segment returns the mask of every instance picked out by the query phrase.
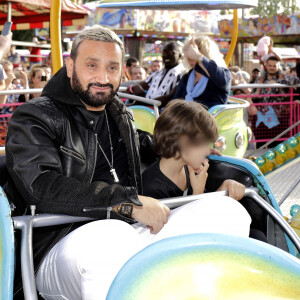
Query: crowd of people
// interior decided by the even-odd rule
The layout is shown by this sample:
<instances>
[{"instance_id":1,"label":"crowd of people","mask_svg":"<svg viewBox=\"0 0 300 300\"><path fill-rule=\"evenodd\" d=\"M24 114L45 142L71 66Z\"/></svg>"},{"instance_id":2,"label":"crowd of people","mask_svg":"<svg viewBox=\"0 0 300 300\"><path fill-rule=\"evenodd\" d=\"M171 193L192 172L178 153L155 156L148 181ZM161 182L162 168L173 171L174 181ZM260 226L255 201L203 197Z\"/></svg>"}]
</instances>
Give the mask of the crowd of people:
<instances>
[{"instance_id":1,"label":"crowd of people","mask_svg":"<svg viewBox=\"0 0 300 300\"><path fill-rule=\"evenodd\" d=\"M31 47L31 55L29 59L29 65L27 66L18 53L15 46L11 44L10 50L4 55L2 57L0 64L0 91L9 90L17 90L39 88L44 88L45 86L52 76L51 55L51 51L47 59L42 59L41 52L38 51L39 47ZM22 94L4 95L0 96L0 104L6 104L26 102L33 98L40 96L40 93L29 94ZM1 107L1 114L6 113L12 113L12 108L8 106ZM39 42L37 37L34 37L32 41L38 45L44 43L44 41Z\"/></svg>"},{"instance_id":2,"label":"crowd of people","mask_svg":"<svg viewBox=\"0 0 300 300\"><path fill-rule=\"evenodd\" d=\"M192 38L186 41L183 47L177 42L166 43L162 50L162 60L156 59L151 61L150 65L141 65L139 60L130 56L126 61L126 72L122 73L121 86L127 88L127 93L161 101L163 109L172 99L183 99L187 101L194 101L202 104L208 109L214 105L226 104L229 96L237 96L251 103L287 102L287 96L273 96L285 93L289 90L276 87L242 88L235 88L234 86L251 83L262 84L280 83L290 85L300 84L300 66L283 70L280 65L281 57L274 51L272 39L267 39L266 51L258 57L262 67L253 69L251 75L237 66L227 67L216 43L209 37L199 34L195 34ZM28 67L27 68L16 51L16 47L12 45L9 52L3 56L0 65L0 91L7 90L17 90L33 88L44 88L52 76L51 61L51 52L46 60L42 60L39 45L45 43L34 36L33 41L38 47L30 47L31 55ZM284 105L264 106L251 105L245 112L245 120L251 127L256 138L272 137L288 126L287 121L288 108ZM0 96L0 104L8 104L28 101L41 95L37 93L24 94L4 95ZM1 106L0 114L12 113L15 108L8 106Z\"/></svg>"}]
</instances>

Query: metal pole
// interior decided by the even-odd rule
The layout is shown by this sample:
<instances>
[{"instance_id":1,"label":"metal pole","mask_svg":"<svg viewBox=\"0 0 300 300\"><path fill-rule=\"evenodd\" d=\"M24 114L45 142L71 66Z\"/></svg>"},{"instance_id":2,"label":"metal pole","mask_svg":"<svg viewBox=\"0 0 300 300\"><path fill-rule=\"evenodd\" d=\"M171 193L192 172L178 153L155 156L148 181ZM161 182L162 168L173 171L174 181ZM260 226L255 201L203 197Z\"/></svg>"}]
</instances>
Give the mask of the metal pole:
<instances>
[{"instance_id":1,"label":"metal pole","mask_svg":"<svg viewBox=\"0 0 300 300\"><path fill-rule=\"evenodd\" d=\"M12 10L11 6L11 2L9 2L11 1L7 2L8 7L7 8L7 22L11 22L11 10Z\"/></svg>"},{"instance_id":2,"label":"metal pole","mask_svg":"<svg viewBox=\"0 0 300 300\"><path fill-rule=\"evenodd\" d=\"M51 40L52 58L53 74L54 74L61 68L63 64L62 57L61 33L61 0L52 0L51 2L50 19L50 34Z\"/></svg>"}]
</instances>

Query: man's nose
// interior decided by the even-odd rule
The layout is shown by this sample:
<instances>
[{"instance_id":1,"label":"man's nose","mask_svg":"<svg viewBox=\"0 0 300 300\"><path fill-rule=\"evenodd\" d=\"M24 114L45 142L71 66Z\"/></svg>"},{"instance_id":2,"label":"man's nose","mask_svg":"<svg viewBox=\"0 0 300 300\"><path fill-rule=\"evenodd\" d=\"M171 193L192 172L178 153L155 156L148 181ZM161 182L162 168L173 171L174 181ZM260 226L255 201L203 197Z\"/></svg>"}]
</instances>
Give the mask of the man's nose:
<instances>
[{"instance_id":1,"label":"man's nose","mask_svg":"<svg viewBox=\"0 0 300 300\"><path fill-rule=\"evenodd\" d=\"M97 74L95 78L97 82L102 83L100 84L105 84L109 82L108 74L107 74L106 70L100 70Z\"/></svg>"}]
</instances>

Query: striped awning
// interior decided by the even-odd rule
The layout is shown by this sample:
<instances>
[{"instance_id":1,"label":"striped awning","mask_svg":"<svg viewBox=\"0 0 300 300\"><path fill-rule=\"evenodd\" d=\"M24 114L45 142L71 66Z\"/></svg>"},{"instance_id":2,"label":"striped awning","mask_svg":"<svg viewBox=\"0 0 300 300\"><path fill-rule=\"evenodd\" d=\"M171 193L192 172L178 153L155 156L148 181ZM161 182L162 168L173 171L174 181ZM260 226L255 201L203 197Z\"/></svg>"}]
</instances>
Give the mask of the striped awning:
<instances>
[{"instance_id":1,"label":"striped awning","mask_svg":"<svg viewBox=\"0 0 300 300\"><path fill-rule=\"evenodd\" d=\"M11 30L19 30L39 28L49 28L50 14L51 0L9 0L11 1L4 0L0 0L0 24L3 25L7 20L8 2L11 2L11 12L13 25ZM62 0L61 14L62 26L80 25L84 25L88 23L87 17L89 13L88 10L74 3L69 0Z\"/></svg>"},{"instance_id":2,"label":"striped awning","mask_svg":"<svg viewBox=\"0 0 300 300\"><path fill-rule=\"evenodd\" d=\"M100 0L98 6L99 7L108 8L131 9L154 9L185 10L208 10L227 9L248 8L257 6L257 0L122 0L124 1L116 0Z\"/></svg>"}]
</instances>

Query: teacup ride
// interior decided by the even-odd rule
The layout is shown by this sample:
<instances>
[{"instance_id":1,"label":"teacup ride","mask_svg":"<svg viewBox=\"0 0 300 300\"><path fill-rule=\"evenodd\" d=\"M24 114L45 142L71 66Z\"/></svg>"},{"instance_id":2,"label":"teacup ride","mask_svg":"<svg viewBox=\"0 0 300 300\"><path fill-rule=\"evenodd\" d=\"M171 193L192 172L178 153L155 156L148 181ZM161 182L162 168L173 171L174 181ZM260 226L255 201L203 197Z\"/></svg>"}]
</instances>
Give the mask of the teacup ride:
<instances>
[{"instance_id":1,"label":"teacup ride","mask_svg":"<svg viewBox=\"0 0 300 300\"><path fill-rule=\"evenodd\" d=\"M253 226L258 227L266 236L267 244L252 239L216 234L199 234L180 236L160 241L140 251L123 266L111 286L107 299L247 299L259 298L264 299L298 299L300 292L300 262L295 256L300 250L300 240L283 217L272 192L264 176L254 164L246 160L225 156L210 156L209 174L205 194L161 200L171 209L201 198L223 196L225 192L212 193L226 179L233 179L242 183L247 187L245 195L241 202L253 219ZM35 207L30 207L31 215L10 217L9 204L3 191L0 195L1 263L0 275L1 280L0 299L12 299L12 284L14 256L21 256L22 280L25 300L38 299L35 282L32 247L32 236L35 228L77 222L91 221L91 219L69 216L45 214L35 214ZM245 1L194 1L182 0L177 2L176 8L183 8L211 9L249 7L256 3ZM52 29L53 57L56 72L59 67L57 51L59 51L59 25L59 1L53 1ZM125 3L131 3L136 9L139 2L146 8L148 4L174 9L170 1L103 1L104 4L117 4L123 7ZM21 230L21 253L16 253L13 248L14 238L12 231L12 223L16 232ZM8 177L4 155L0 163L1 185L4 186ZM234 19L237 20L237 12Z\"/></svg>"},{"instance_id":2,"label":"teacup ride","mask_svg":"<svg viewBox=\"0 0 300 300\"><path fill-rule=\"evenodd\" d=\"M214 145L215 148L225 155L229 155L235 157L243 157L247 149L248 143L251 138L252 133L251 129L247 125L244 120L244 110L250 105L248 101L241 99L230 97L228 103L214 106L208 110L216 120L219 131L219 136ZM119 91L118 95L123 98L123 97L146 104L144 105L133 105L128 108L132 113L134 120L133 122L136 128L142 130L153 133L155 122L159 115L159 108L161 104L160 101L145 98L133 95L129 95ZM147 105L152 105L153 109L148 107Z\"/></svg>"}]
</instances>

